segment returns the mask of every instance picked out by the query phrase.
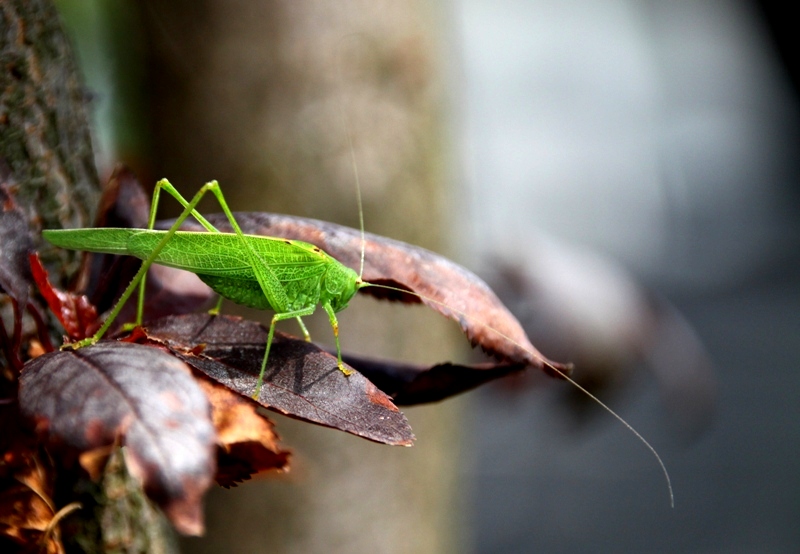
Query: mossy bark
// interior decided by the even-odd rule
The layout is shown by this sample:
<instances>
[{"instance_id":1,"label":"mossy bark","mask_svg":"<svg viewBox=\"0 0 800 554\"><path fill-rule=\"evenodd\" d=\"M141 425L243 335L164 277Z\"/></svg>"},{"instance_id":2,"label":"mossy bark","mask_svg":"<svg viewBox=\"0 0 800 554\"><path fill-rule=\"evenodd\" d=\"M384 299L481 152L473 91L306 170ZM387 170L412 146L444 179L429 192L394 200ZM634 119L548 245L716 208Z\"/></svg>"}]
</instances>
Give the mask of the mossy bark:
<instances>
[{"instance_id":1,"label":"mossy bark","mask_svg":"<svg viewBox=\"0 0 800 554\"><path fill-rule=\"evenodd\" d=\"M0 5L0 156L3 164L19 186L16 199L31 214L31 222L34 227L65 227L84 226L90 223L100 188L92 149L87 106L89 102L72 51L52 2L45 0L4 0Z\"/></svg>"}]
</instances>

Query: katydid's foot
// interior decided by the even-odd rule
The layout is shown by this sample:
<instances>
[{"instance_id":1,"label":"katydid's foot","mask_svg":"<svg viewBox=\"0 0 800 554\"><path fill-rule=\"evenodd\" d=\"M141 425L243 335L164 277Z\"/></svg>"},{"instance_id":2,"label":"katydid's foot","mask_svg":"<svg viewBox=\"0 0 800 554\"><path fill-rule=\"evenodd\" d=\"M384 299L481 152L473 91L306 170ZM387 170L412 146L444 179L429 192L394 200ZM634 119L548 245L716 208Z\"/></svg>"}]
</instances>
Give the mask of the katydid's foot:
<instances>
[{"instance_id":1,"label":"katydid's foot","mask_svg":"<svg viewBox=\"0 0 800 554\"><path fill-rule=\"evenodd\" d=\"M138 323L130 322L132 323L127 323L121 326L122 331L126 332L131 331L137 327L138 327L142 324Z\"/></svg>"},{"instance_id":2,"label":"katydid's foot","mask_svg":"<svg viewBox=\"0 0 800 554\"><path fill-rule=\"evenodd\" d=\"M354 371L345 367L343 363L340 360L337 365L338 365L338 369L346 376L349 376L354 373Z\"/></svg>"},{"instance_id":3,"label":"katydid's foot","mask_svg":"<svg viewBox=\"0 0 800 554\"><path fill-rule=\"evenodd\" d=\"M208 314L212 316L216 316L219 315L221 308L223 300L222 296L220 296L217 302L214 307L208 310Z\"/></svg>"}]
</instances>

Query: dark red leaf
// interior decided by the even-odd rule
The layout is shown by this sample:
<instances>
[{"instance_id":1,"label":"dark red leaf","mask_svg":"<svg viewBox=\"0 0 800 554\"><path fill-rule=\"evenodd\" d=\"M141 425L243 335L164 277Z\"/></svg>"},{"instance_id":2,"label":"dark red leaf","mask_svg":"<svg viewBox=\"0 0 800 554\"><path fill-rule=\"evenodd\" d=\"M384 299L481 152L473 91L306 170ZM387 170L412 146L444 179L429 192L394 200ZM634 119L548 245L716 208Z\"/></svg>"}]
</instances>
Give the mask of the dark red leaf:
<instances>
[{"instance_id":1,"label":"dark red leaf","mask_svg":"<svg viewBox=\"0 0 800 554\"><path fill-rule=\"evenodd\" d=\"M214 435L208 401L183 363L157 348L114 341L106 341L78 350L66 350L49 353L27 363L20 377L20 406L23 413L36 422L37 430L48 434L55 443L65 444L82 452L95 451L117 443L124 445L126 462L131 474L141 481L146 492L160 505L179 531L186 534L200 534L203 528L201 499L214 476Z\"/></svg>"},{"instance_id":2,"label":"dark red leaf","mask_svg":"<svg viewBox=\"0 0 800 554\"><path fill-rule=\"evenodd\" d=\"M569 366L550 361L534 348L517 320L483 281L473 273L445 258L427 250L395 240L367 233L366 237L363 279L368 282L396 287L414 292L420 297L368 286L360 291L377 297L406 302L420 302L458 323L473 345L478 345L489 354L511 363L520 363L541 369L558 377L558 372L552 370L551 365L563 372L570 372ZM234 214L244 233L302 240L318 246L345 265L358 271L361 251L361 236L358 230L322 221L278 214L250 212ZM224 233L232 231L224 214L212 214L206 218Z\"/></svg>"},{"instance_id":3,"label":"dark red leaf","mask_svg":"<svg viewBox=\"0 0 800 554\"><path fill-rule=\"evenodd\" d=\"M461 365L449 363L426 366L386 360L378 360L349 354L344 356L344 361L361 373L392 398L397 405L413 405L440 401L444 399L472 389L485 383L524 370L525 364L494 364L490 363L470 365Z\"/></svg>"},{"instance_id":4,"label":"dark red leaf","mask_svg":"<svg viewBox=\"0 0 800 554\"><path fill-rule=\"evenodd\" d=\"M0 289L13 298L22 307L26 306L32 280L27 258L27 253L33 250L33 240L27 218L15 202L8 182L4 180L0 184Z\"/></svg>"},{"instance_id":5,"label":"dark red leaf","mask_svg":"<svg viewBox=\"0 0 800 554\"><path fill-rule=\"evenodd\" d=\"M394 445L410 445L414 438L405 416L398 410L389 397L358 372L346 377L338 368L336 358L311 343L276 332L261 393L258 402L269 409L300 419L342 430L378 442ZM164 344L189 365L247 398L254 392L265 348L267 330L259 324L228 316L211 316L203 314L162 318L147 325L148 339Z\"/></svg>"},{"instance_id":6,"label":"dark red leaf","mask_svg":"<svg viewBox=\"0 0 800 554\"><path fill-rule=\"evenodd\" d=\"M70 338L74 340L79 340L91 335L94 331L97 323L97 311L85 295L80 295L61 291L53 287L48 278L48 274L41 262L37 253L31 252L29 257L32 274L38 288L51 310L59 320Z\"/></svg>"},{"instance_id":7,"label":"dark red leaf","mask_svg":"<svg viewBox=\"0 0 800 554\"><path fill-rule=\"evenodd\" d=\"M23 364L20 354L22 339L22 313L29 306L34 314L37 325L40 329L41 318L37 308L30 300L30 290L32 279L26 256L33 248L33 241L27 217L14 201L14 183L10 170L4 161L0 159L0 293L5 293L11 298L13 309L13 325L10 335L6 329L5 322L0 318L0 348L11 366L18 372ZM49 343L49 338L44 338L43 342Z\"/></svg>"}]
</instances>

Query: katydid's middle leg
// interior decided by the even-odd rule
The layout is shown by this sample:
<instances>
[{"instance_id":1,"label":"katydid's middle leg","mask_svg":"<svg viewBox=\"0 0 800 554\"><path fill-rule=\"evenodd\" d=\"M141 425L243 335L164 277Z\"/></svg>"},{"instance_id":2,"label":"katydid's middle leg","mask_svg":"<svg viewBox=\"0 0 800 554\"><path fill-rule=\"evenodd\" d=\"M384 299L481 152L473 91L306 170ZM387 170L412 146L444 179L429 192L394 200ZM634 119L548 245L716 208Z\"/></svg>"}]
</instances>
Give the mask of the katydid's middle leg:
<instances>
[{"instance_id":1,"label":"katydid's middle leg","mask_svg":"<svg viewBox=\"0 0 800 554\"><path fill-rule=\"evenodd\" d=\"M311 306L303 309L285 313L276 313L272 318L266 343L265 352L262 363L255 390L252 396L253 399L258 399L263 383L263 379L267 365L271 347L273 341L275 328L278 321L295 318L300 322L307 336L307 331L300 317L311 315L315 310L317 306Z\"/></svg>"},{"instance_id":2,"label":"katydid's middle leg","mask_svg":"<svg viewBox=\"0 0 800 554\"><path fill-rule=\"evenodd\" d=\"M302 317L296 317L297 321L300 327L303 334L304 338L307 342L311 342L311 338L306 326L305 325L301 318Z\"/></svg>"},{"instance_id":3,"label":"katydid's middle leg","mask_svg":"<svg viewBox=\"0 0 800 554\"><path fill-rule=\"evenodd\" d=\"M211 315L215 316L219 314L224 299L220 294L219 297L215 306L208 311L209 315Z\"/></svg>"}]
</instances>

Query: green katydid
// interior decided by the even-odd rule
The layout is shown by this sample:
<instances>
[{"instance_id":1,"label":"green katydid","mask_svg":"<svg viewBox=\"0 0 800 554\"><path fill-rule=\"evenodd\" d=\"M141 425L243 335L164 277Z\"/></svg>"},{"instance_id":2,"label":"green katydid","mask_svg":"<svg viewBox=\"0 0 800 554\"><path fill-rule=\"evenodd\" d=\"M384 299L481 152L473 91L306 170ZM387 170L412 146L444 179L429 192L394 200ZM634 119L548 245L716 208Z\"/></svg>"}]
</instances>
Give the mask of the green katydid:
<instances>
[{"instance_id":1,"label":"green katydid","mask_svg":"<svg viewBox=\"0 0 800 554\"><path fill-rule=\"evenodd\" d=\"M148 229L99 228L95 229L44 230L43 237L55 246L92 252L132 255L145 261L98 331L92 337L67 345L74 349L96 343L104 335L136 288L141 288L135 325L142 323L145 272L153 263L192 271L221 296L254 308L274 310L260 372L253 397L258 398L262 384L277 321L296 318L307 341L311 339L301 318L313 314L318 304L327 312L334 334L339 369L346 375L350 373L342 361L336 313L344 309L360 287L368 286L355 271L343 265L314 245L301 241L243 234L216 181L206 183L189 202L165 178L157 183L153 196ZM207 192L214 194L235 232L221 233L194 209ZM154 230L156 212L162 188L185 208L168 231ZM177 230L190 214L209 232L187 232Z\"/></svg>"},{"instance_id":2,"label":"green katydid","mask_svg":"<svg viewBox=\"0 0 800 554\"><path fill-rule=\"evenodd\" d=\"M435 300L406 290L363 281L361 276L314 245L299 240L244 234L228 206L216 180L206 183L189 202L166 179L162 179L155 186L147 229L102 228L43 231L43 237L56 246L84 251L136 256L145 261L94 336L65 346L71 348L89 346L102 338L136 288L140 289L135 326L142 323L145 274L152 263L193 271L220 296L251 307L275 310L269 329L265 351L253 398L259 398L277 321L296 318L306 339L311 340L301 318L311 315L320 304L328 315L334 334L339 369L347 376L350 372L342 362L336 313L346 308L350 300L362 287L378 287L416 295L431 303L443 306L460 317L472 320L470 315ZM674 506L671 482L665 466L655 449L629 424L609 407L550 362L502 332L487 326L490 331L539 359L547 367L586 394L629 429L655 456L666 478L671 502ZM161 189L168 191L185 209L167 231L153 230ZM222 233L194 208L208 191L215 195L234 233ZM207 232L179 231L180 225L191 215ZM362 221L361 271L363 272L363 225Z\"/></svg>"}]
</instances>

